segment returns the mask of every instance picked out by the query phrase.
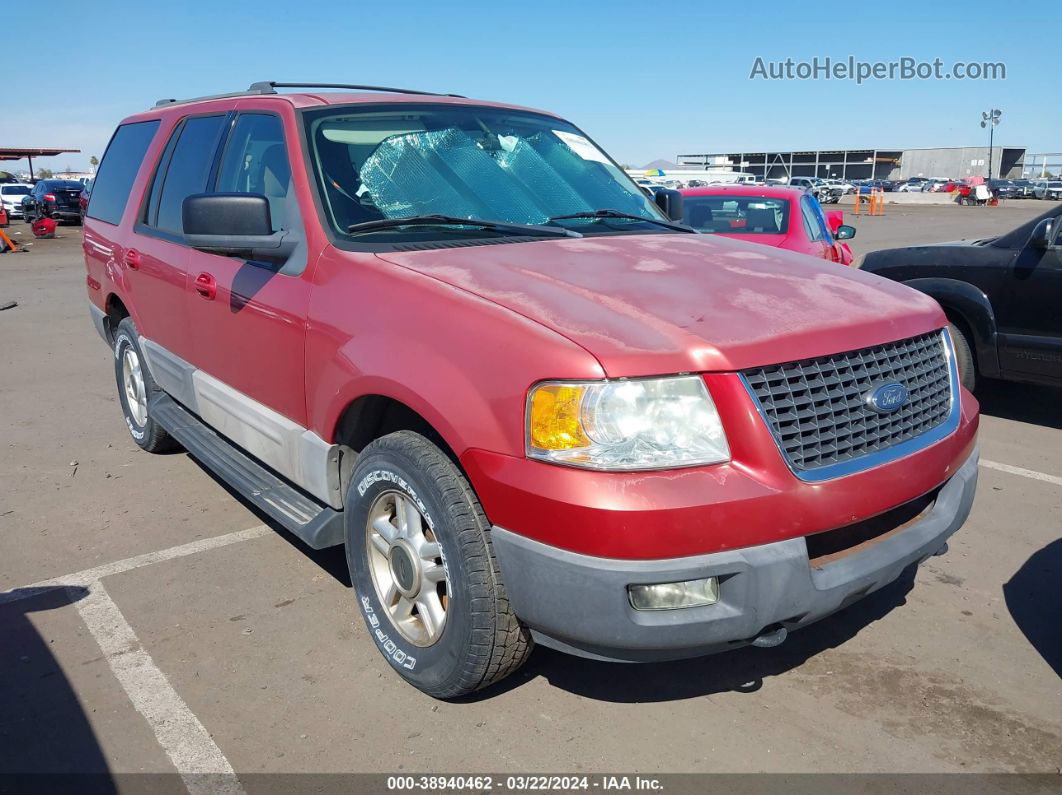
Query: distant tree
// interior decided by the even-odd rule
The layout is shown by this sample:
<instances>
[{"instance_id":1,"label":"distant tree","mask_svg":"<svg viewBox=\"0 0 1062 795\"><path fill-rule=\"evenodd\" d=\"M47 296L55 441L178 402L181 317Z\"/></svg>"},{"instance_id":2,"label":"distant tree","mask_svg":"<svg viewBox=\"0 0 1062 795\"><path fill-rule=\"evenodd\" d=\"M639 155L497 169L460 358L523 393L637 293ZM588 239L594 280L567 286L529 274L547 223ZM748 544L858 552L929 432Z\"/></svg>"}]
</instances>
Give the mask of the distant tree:
<instances>
[{"instance_id":1,"label":"distant tree","mask_svg":"<svg viewBox=\"0 0 1062 795\"><path fill-rule=\"evenodd\" d=\"M91 156L89 161L90 165L94 167L98 166L99 162L98 158L94 155L92 156Z\"/></svg>"},{"instance_id":2,"label":"distant tree","mask_svg":"<svg viewBox=\"0 0 1062 795\"><path fill-rule=\"evenodd\" d=\"M69 163L64 166L63 172L68 174L72 173L72 168L69 164Z\"/></svg>"},{"instance_id":3,"label":"distant tree","mask_svg":"<svg viewBox=\"0 0 1062 795\"><path fill-rule=\"evenodd\" d=\"M53 176L53 172L49 169L45 168L42 168L37 170L37 176L43 179L51 178Z\"/></svg>"}]
</instances>

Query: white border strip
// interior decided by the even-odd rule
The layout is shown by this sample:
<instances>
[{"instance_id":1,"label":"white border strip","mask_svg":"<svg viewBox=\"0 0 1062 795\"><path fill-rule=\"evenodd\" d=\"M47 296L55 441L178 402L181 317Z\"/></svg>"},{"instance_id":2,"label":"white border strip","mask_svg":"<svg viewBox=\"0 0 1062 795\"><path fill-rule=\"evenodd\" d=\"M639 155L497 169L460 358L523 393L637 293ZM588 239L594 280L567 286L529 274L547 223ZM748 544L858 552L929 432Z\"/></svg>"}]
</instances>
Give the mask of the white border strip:
<instances>
[{"instance_id":1,"label":"white border strip","mask_svg":"<svg viewBox=\"0 0 1062 795\"><path fill-rule=\"evenodd\" d=\"M1062 487L1062 477L988 460L981 459L980 465L987 468L1048 483Z\"/></svg>"}]
</instances>

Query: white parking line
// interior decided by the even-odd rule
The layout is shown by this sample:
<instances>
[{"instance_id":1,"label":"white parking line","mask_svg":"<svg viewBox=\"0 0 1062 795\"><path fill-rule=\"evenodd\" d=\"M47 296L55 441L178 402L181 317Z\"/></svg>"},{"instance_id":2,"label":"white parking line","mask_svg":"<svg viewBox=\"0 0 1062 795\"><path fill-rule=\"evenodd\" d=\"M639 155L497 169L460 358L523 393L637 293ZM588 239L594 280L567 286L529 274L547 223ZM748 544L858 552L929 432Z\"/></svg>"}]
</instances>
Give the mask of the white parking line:
<instances>
[{"instance_id":1,"label":"white parking line","mask_svg":"<svg viewBox=\"0 0 1062 795\"><path fill-rule=\"evenodd\" d=\"M190 793L242 793L243 789L228 761L200 721L191 711L141 645L134 631L100 582L91 583L89 594L75 603L84 622L103 652L112 671L137 711L144 717Z\"/></svg>"},{"instance_id":2,"label":"white parking line","mask_svg":"<svg viewBox=\"0 0 1062 795\"><path fill-rule=\"evenodd\" d=\"M1049 483L1055 485L1062 486L1062 477L988 460L980 459L981 466L1003 472Z\"/></svg>"},{"instance_id":3,"label":"white parking line","mask_svg":"<svg viewBox=\"0 0 1062 795\"><path fill-rule=\"evenodd\" d=\"M103 586L101 578L142 567L257 538L274 533L268 526L262 525L224 535L195 541L163 550L136 556L9 591L0 594L0 605L28 598L57 587L87 588L88 594L79 599L73 593L71 598L89 631L93 635L114 675L135 708L144 718L190 793L244 793L243 788L230 764L210 735L141 645L134 631Z\"/></svg>"},{"instance_id":4,"label":"white parking line","mask_svg":"<svg viewBox=\"0 0 1062 795\"><path fill-rule=\"evenodd\" d=\"M38 582L28 586L0 593L0 605L34 596L39 590L63 586L87 586L105 577L142 567L148 565L190 555L271 534L275 532L265 525L261 525L221 536L202 539L159 551L148 553L87 569L67 575Z\"/></svg>"}]
</instances>

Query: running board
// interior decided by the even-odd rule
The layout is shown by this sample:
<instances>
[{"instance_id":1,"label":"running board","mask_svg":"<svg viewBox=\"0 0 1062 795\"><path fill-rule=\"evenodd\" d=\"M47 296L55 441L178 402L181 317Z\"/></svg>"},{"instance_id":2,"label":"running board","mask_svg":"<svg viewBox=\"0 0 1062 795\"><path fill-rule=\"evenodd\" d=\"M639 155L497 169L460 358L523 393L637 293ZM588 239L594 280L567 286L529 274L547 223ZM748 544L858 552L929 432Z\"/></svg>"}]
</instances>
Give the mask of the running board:
<instances>
[{"instance_id":1,"label":"running board","mask_svg":"<svg viewBox=\"0 0 1062 795\"><path fill-rule=\"evenodd\" d=\"M164 393L158 393L150 402L149 415L156 421L194 457L238 493L313 549L321 549L344 543L343 513L318 502L259 463L212 429Z\"/></svg>"}]
</instances>

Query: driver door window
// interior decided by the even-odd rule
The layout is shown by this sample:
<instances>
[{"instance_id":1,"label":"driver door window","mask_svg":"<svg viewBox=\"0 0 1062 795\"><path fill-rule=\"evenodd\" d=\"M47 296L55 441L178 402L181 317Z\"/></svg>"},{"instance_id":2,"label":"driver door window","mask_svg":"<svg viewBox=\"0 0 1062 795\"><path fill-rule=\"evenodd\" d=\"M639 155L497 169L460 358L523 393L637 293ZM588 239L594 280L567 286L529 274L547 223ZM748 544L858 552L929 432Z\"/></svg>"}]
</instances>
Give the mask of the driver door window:
<instances>
[{"instance_id":1,"label":"driver door window","mask_svg":"<svg viewBox=\"0 0 1062 795\"><path fill-rule=\"evenodd\" d=\"M270 114L245 113L239 116L229 137L216 186L216 191L260 194L268 198L274 231L289 229L289 200L294 200L291 190L291 169L285 145L281 121L278 117Z\"/></svg>"}]
</instances>

